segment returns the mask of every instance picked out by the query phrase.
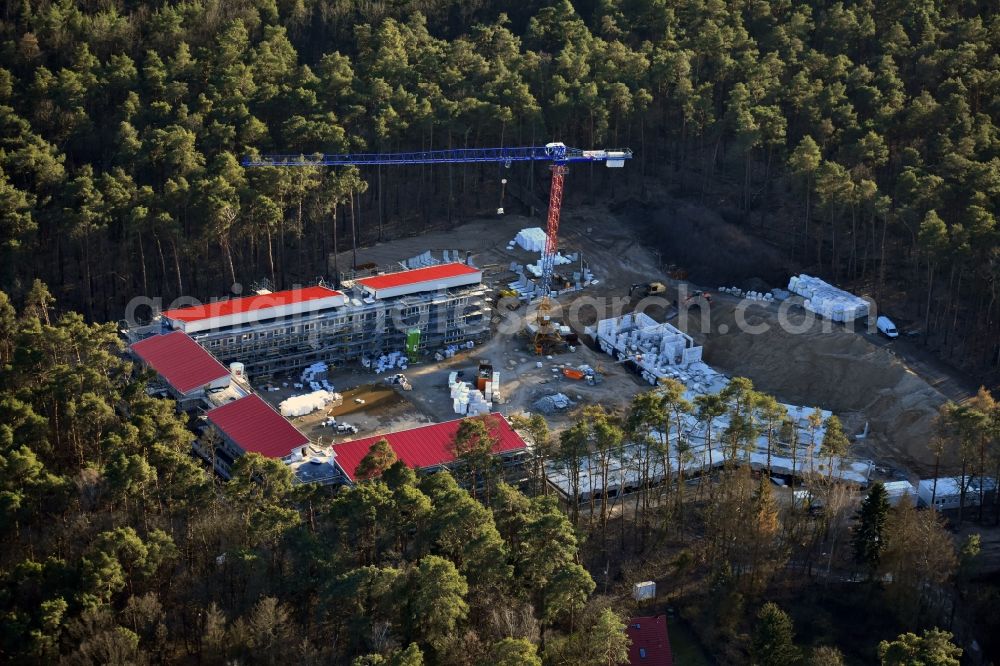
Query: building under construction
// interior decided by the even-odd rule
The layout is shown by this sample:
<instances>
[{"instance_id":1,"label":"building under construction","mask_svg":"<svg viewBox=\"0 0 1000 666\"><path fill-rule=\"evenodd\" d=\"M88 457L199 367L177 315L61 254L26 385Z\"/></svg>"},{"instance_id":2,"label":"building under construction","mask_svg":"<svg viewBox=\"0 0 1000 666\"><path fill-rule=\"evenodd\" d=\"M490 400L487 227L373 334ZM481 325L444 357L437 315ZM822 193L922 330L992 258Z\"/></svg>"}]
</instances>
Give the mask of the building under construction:
<instances>
[{"instance_id":1,"label":"building under construction","mask_svg":"<svg viewBox=\"0 0 1000 666\"><path fill-rule=\"evenodd\" d=\"M467 264L454 262L354 279L344 283L339 291L323 285L254 295L164 311L161 317L162 330L182 330L223 362L241 362L249 375L259 378L299 370L320 361L332 364L374 358L392 352L404 352L412 359L445 347L485 339L490 329L482 270Z\"/></svg>"}]
</instances>

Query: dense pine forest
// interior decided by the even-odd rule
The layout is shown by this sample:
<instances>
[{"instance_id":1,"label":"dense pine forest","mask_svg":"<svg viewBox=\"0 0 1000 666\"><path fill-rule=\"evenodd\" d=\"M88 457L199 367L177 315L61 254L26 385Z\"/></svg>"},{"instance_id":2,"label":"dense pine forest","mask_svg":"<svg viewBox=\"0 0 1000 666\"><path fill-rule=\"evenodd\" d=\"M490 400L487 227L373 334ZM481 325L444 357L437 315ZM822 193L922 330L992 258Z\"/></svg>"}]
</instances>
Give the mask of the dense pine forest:
<instances>
[{"instance_id":1,"label":"dense pine forest","mask_svg":"<svg viewBox=\"0 0 1000 666\"><path fill-rule=\"evenodd\" d=\"M995 219L1000 183L997 143L999 19L994 2L852 2L603 0L587 2L324 2L320 1L64 2L6 3L0 24L2 266L0 284L20 302L36 277L44 280L62 302L94 320L114 320L132 295L210 297L264 277L281 286L330 274L327 257L339 235L339 247L422 230L494 208L501 195L497 167L422 167L359 171L243 169L239 158L257 152L299 153L539 144L555 139L580 147L631 146L638 162L604 188L601 171L592 169L576 188L607 201L662 195L717 202L731 220L779 245L795 265L859 288L891 306L933 345L975 370L996 369L1000 352L1000 236ZM544 193L547 173L513 169L513 181ZM671 224L665 215L654 218L654 229Z\"/></svg>"},{"instance_id":2,"label":"dense pine forest","mask_svg":"<svg viewBox=\"0 0 1000 666\"><path fill-rule=\"evenodd\" d=\"M672 223L657 207L681 200L718 208L730 223L777 246L791 265L875 296L923 333L923 342L977 373L996 372L1000 358L1000 4L973 1L609 0L358 2L341 0L25 1L4 3L0 18L0 540L0 662L36 664L202 663L604 665L622 662L631 582L667 580L680 612L719 664L959 664L955 643L979 636L986 655L998 653L995 580L978 578L979 536L954 537L932 511L890 510L876 486L858 512L841 485L814 480L826 508L819 514L780 507L769 486L734 466L719 481L644 489L627 510L602 500L568 509L547 492L538 472L545 458L567 460L643 438L684 409L709 420L726 412L745 429L716 434L744 447L774 401L745 382L693 406L672 393L640 395L625 414L593 409L557 438L540 418L519 424L540 453L527 488L494 483L488 496L472 496L447 473L420 477L393 460L369 459L372 478L338 494L294 483L285 465L250 454L227 483L212 476L191 456L192 424L145 390L147 377L127 361L113 324L133 295L212 297L263 278L284 287L330 275L329 253L495 211L502 176L524 191L545 194L548 173L540 167L416 167L392 170L244 169L244 155L542 144L555 139L580 148L631 146L637 158L623 172L583 169L569 196L644 209L654 239ZM939 444L953 446L980 471L996 465L1000 409L984 391L971 404L944 413ZM991 510L966 521L1000 520Z\"/></svg>"},{"instance_id":3,"label":"dense pine forest","mask_svg":"<svg viewBox=\"0 0 1000 666\"><path fill-rule=\"evenodd\" d=\"M862 664L958 666L959 647L981 636L984 655L997 654L996 583L980 575L981 536L975 531L957 539L935 511L890 507L883 486L875 484L864 499L823 472L808 476L809 492L823 510L780 503L766 474L755 480L746 466L730 465L716 477L645 484L629 497L593 497L577 506L563 506L543 478L547 461L604 464L627 442L650 442L655 455L670 455L662 445L679 415L688 411L710 424L727 414L731 425L710 435L734 451L747 450L761 433L777 450L788 437L778 402L738 378L719 394L686 401L680 383L637 395L624 413L587 406L575 425L555 436L541 415L511 417L536 452L520 489L507 485L477 442L478 423L471 418L455 474L415 475L380 441L359 464L357 486L339 490L295 483L286 464L251 453L238 459L229 482L216 478L191 453L192 429L170 401L147 395L146 375L124 357L113 324L87 324L79 314L53 315L53 298L39 282L19 312L0 291L0 616L0 660L24 664L276 663L376 665L617 666L625 661L631 584L653 578L718 664ZM1000 407L986 392L944 419L947 445L985 451L990 465L999 460ZM815 456L836 456L848 443L836 415L829 417ZM993 507L964 517L979 530L1000 521ZM458 485L478 476L485 480L475 493ZM676 649L683 624L671 618Z\"/></svg>"}]
</instances>

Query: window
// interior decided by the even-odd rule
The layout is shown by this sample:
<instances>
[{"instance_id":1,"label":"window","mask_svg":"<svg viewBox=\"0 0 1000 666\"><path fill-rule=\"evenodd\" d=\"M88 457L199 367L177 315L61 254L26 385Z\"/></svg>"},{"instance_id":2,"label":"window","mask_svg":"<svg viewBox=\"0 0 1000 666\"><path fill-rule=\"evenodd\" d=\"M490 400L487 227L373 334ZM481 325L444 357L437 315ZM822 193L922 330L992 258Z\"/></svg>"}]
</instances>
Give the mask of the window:
<instances>
[{"instance_id":1,"label":"window","mask_svg":"<svg viewBox=\"0 0 1000 666\"><path fill-rule=\"evenodd\" d=\"M644 648L640 648L639 653L639 655L641 659L645 659L647 655L646 654L646 649Z\"/></svg>"}]
</instances>

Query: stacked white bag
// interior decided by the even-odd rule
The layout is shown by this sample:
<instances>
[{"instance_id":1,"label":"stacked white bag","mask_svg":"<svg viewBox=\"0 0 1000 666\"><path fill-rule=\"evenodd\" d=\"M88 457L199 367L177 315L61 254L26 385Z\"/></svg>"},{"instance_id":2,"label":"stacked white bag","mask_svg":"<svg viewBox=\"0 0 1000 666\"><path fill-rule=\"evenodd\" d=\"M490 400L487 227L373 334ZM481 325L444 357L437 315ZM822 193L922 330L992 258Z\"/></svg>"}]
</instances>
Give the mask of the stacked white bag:
<instances>
[{"instance_id":1,"label":"stacked white bag","mask_svg":"<svg viewBox=\"0 0 1000 666\"><path fill-rule=\"evenodd\" d=\"M543 252L546 242L546 234L544 230L539 227L521 229L515 237L514 242L523 249L532 252Z\"/></svg>"},{"instance_id":2,"label":"stacked white bag","mask_svg":"<svg viewBox=\"0 0 1000 666\"><path fill-rule=\"evenodd\" d=\"M860 318L868 317L869 311L868 301L833 286L818 278L803 274L798 276L792 276L789 282L788 290L805 298L804 307L810 311L837 322L848 322Z\"/></svg>"},{"instance_id":3,"label":"stacked white bag","mask_svg":"<svg viewBox=\"0 0 1000 666\"><path fill-rule=\"evenodd\" d=\"M324 407L331 402L333 402L342 397L338 394L324 390L320 390L303 395L293 396L283 401L279 405L279 410L282 416L289 417L303 416L311 413Z\"/></svg>"}]
</instances>

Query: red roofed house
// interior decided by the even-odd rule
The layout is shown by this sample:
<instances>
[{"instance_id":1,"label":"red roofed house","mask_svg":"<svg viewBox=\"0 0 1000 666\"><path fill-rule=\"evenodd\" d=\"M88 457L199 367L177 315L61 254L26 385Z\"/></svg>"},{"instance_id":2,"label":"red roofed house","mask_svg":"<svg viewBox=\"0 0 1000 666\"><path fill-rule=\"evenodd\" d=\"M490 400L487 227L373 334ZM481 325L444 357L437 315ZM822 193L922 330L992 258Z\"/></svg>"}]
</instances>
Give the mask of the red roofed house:
<instances>
[{"instance_id":1,"label":"red roofed house","mask_svg":"<svg viewBox=\"0 0 1000 666\"><path fill-rule=\"evenodd\" d=\"M445 468L456 461L452 451L453 441L462 419L428 425L341 443L333 446L336 463L350 483L356 482L355 473L358 465L374 443L385 438L396 454L397 458L415 470L435 470ZM494 413L487 416L493 436L499 440L493 453L512 465L525 454L526 444L500 413Z\"/></svg>"},{"instance_id":2,"label":"red roofed house","mask_svg":"<svg viewBox=\"0 0 1000 666\"><path fill-rule=\"evenodd\" d=\"M626 631L631 641L627 666L673 666L673 662L665 616L637 617L630 620Z\"/></svg>"},{"instance_id":3,"label":"red roofed house","mask_svg":"<svg viewBox=\"0 0 1000 666\"><path fill-rule=\"evenodd\" d=\"M144 365L155 371L166 384L174 398L180 402L183 408L183 402L202 398L207 390L224 388L230 385L231 377L230 371L186 334L180 330L165 334L148 337L131 345L131 351Z\"/></svg>"},{"instance_id":4,"label":"red roofed house","mask_svg":"<svg viewBox=\"0 0 1000 666\"><path fill-rule=\"evenodd\" d=\"M251 452L278 459L294 458L297 450L309 444L309 439L276 410L256 394L252 394L208 411L205 416L211 424L215 426L221 435L221 441L214 452L205 451L196 446L199 454L213 462L223 478L230 478L233 463L238 457Z\"/></svg>"}]
</instances>

